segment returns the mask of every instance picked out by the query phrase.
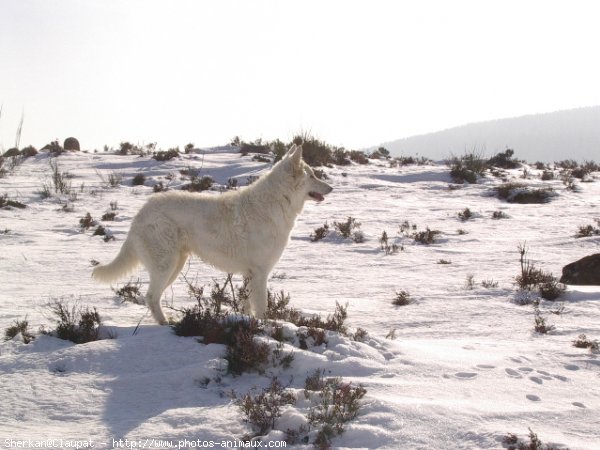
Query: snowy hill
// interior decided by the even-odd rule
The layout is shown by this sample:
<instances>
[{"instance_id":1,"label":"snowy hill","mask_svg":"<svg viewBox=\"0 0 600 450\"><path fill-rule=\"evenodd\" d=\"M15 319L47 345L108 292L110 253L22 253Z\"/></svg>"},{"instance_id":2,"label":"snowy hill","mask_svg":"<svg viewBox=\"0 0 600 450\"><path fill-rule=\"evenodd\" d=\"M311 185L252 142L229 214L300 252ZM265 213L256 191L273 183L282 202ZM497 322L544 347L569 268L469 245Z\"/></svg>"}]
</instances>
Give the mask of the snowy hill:
<instances>
[{"instance_id":1,"label":"snowy hill","mask_svg":"<svg viewBox=\"0 0 600 450\"><path fill-rule=\"evenodd\" d=\"M551 162L570 158L580 161L597 159L600 152L600 106L596 106L541 114L537 114L469 124L428 134L410 137L381 144L395 156L407 156L416 154L437 160L446 159L452 154L459 155L476 149L490 156L509 148L514 149L518 156L530 162L540 161Z\"/></svg>"},{"instance_id":2,"label":"snowy hill","mask_svg":"<svg viewBox=\"0 0 600 450\"><path fill-rule=\"evenodd\" d=\"M284 439L286 430L306 423L307 401L302 393L305 377L316 369L367 389L358 415L332 443L335 448L442 449L505 449L502 439L510 432L525 440L530 426L544 443L581 450L596 450L600 441L600 355L571 345L580 334L600 340L600 287L571 287L555 302L540 300L541 315L556 328L546 335L534 331L534 309L514 287L519 270L518 245L526 241L532 262L557 276L565 264L598 251L600 236L574 237L579 226L593 223L599 217L600 173L591 173L593 182L579 184L578 191L567 190L560 180L541 181L537 169L529 168L529 179L521 180L522 170L507 171L505 178L554 189L559 194L540 206L505 203L492 193L502 181L489 175L477 184L449 187L450 178L445 165L389 167L386 161L324 169L334 190L322 203L307 203L297 222L288 246L268 283L272 290L289 292L293 308L327 317L338 304L348 304L348 337L328 331L326 343L305 349L286 342L282 349L295 355L290 368L268 366L263 374L227 375L224 344L201 345L195 337L180 337L153 322L142 305L121 301L109 287L91 280L92 260L110 262L123 242L132 219L159 181L176 190L192 168L215 179L215 189L198 195L221 195L218 186L226 186L232 176L243 186L248 178L269 170L270 164L225 151L184 155L163 163L146 157L72 153L53 158L44 153L25 160L0 180L0 195L27 206L0 209L0 332L26 317L37 339L27 345L19 338L0 343L0 439L37 439L92 440L96 448L113 448L113 440L161 440L160 449L183 442L181 448L198 448L185 440L238 440L252 431L231 396L266 387L274 375L299 397L296 406L286 406L264 441ZM78 345L36 332L39 326L55 327L45 305L57 298L96 308L111 338ZM331 232L325 239L312 243L310 235L325 222L344 221L351 215L361 224L364 242L354 242ZM184 271L187 277L207 286L226 277L194 257ZM163 302L178 310L193 304L182 277L166 292ZM89 212L115 240L106 240L80 227L80 220ZM70 186L70 193L53 192L51 160ZM428 229L441 231L432 245L420 244L410 237L414 231ZM379 240L384 229L399 251L386 255ZM410 303L402 307L391 304L399 291L410 293ZM141 270L131 277L147 288L147 274ZM131 186L134 175L144 174L144 186ZM351 336L359 326L369 334L358 340ZM115 220L99 221L102 215L114 209ZM467 207L473 214L468 221L457 217ZM492 219L496 211L503 211L505 219ZM270 338L260 338L273 348L277 342ZM296 444L296 448L312 448L311 442ZM47 199L39 191L51 191ZM564 152L561 159L575 156Z\"/></svg>"}]
</instances>

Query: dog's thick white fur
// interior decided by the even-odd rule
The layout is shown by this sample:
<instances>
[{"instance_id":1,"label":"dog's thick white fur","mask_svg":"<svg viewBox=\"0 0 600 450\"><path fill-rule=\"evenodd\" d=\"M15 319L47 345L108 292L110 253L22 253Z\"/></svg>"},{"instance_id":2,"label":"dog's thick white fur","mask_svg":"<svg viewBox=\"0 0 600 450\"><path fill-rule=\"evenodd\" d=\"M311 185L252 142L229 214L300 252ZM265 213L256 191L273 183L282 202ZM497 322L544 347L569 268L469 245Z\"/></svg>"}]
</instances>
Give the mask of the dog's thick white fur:
<instances>
[{"instance_id":1,"label":"dog's thick white fur","mask_svg":"<svg viewBox=\"0 0 600 450\"><path fill-rule=\"evenodd\" d=\"M239 273L249 279L249 305L244 305L244 311L262 319L267 307L267 278L284 251L296 219L307 199L322 201L333 188L316 178L312 169L302 161L302 147L294 145L273 169L247 188L217 196L180 192L170 192L153 195L134 218L128 236L116 258L109 264L96 267L93 272L93 278L105 282L114 281L128 274L141 263L148 271L151 278L145 300L155 320L161 324L168 324L160 303L164 290L173 283L190 255L196 254L205 262L228 273Z\"/></svg>"}]
</instances>

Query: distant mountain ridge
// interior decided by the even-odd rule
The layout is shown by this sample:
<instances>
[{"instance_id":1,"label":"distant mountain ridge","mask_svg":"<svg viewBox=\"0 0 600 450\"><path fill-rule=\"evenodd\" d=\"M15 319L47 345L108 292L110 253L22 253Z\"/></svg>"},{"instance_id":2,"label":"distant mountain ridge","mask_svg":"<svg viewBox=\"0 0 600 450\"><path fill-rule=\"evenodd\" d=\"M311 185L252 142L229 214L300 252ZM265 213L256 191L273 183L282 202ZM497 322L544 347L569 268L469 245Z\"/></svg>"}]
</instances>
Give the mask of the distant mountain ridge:
<instances>
[{"instance_id":1,"label":"distant mountain ridge","mask_svg":"<svg viewBox=\"0 0 600 450\"><path fill-rule=\"evenodd\" d=\"M514 149L516 157L531 162L540 161L549 162L565 159L574 159L579 161L600 159L600 105L541 114L535 114L468 124L428 134L414 136L381 144L394 156L409 155L425 156L435 160L446 159L452 154L459 155L476 149L487 156L491 156L508 148Z\"/></svg>"}]
</instances>

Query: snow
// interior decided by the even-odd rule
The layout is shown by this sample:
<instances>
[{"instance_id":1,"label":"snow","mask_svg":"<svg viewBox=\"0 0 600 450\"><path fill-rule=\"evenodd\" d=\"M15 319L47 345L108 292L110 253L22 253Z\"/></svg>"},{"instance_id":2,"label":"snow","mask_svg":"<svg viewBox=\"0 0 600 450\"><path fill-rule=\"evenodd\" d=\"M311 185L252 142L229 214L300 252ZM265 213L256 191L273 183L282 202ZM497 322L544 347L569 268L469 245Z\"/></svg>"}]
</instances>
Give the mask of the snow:
<instances>
[{"instance_id":1,"label":"snow","mask_svg":"<svg viewBox=\"0 0 600 450\"><path fill-rule=\"evenodd\" d=\"M121 302L110 288L92 281L90 260L111 261L124 240L133 216L152 192L152 185L172 172L171 189L185 183L177 171L194 166L223 186L233 176L245 184L247 177L269 170L269 164L257 162L222 147L164 162L133 156L81 153L58 156L59 169L72 175L71 213L61 209L68 197L57 195L44 200L38 193L51 172L46 153L26 160L12 174L0 179L0 193L27 204L25 209L0 209L0 245L0 331L25 316L32 326L54 327L44 304L57 297L96 307L114 338L78 345L36 333L36 341L27 345L17 338L0 344L0 438L5 439L37 439L92 440L97 448L113 448L113 439L202 440L235 440L251 431L231 396L266 387L274 375L292 389L302 390L305 377L317 368L367 388L360 414L333 443L338 448L474 449L502 447L501 438L510 432L524 437L531 427L545 443L592 450L600 446L600 356L572 346L572 341L583 332L591 339L600 339L600 287L570 287L558 303L542 301L540 310L556 330L544 336L533 332L533 307L517 305L514 279L519 270L518 245L526 240L532 262L558 276L563 265L597 251L600 237L574 238L577 228L599 217L600 182L581 183L579 192L566 191L560 181L540 181L534 168L528 184L553 187L559 195L542 205L508 204L489 194L502 181L489 177L477 184L449 190L448 168L442 165L390 168L383 162L325 169L335 190L321 203L307 203L294 228L290 242L269 283L272 290L289 292L292 306L308 313L332 314L336 303L347 304L350 332L361 326L369 334L363 343L329 332L327 345L303 351L286 343L283 351L295 354L291 368L271 367L263 374L225 375L224 347L174 335L171 329L154 324L143 305ZM350 216L357 218L366 239L360 244L331 235L320 242L311 242L310 234L318 227ZM97 220L115 200L118 204L116 221L104 223L116 239L108 242L79 229L79 219L89 212ZM285 428L304 425L307 405L288 406L266 440L282 440ZM436 243L426 246L398 236L399 225L406 220L419 228L443 231ZM205 285L226 277L194 257L184 271ZM176 308L192 305L182 278L166 291L164 302ZM379 237L383 231L405 250L388 256L380 250ZM412 303L401 307L391 305L396 291L408 290ZM121 184L113 189L101 180L113 171L124 175ZM131 178L138 173L146 175L146 186L131 187ZM468 207L476 216L463 222L456 215ZM509 219L491 220L492 211L505 211ZM142 269L132 277L147 286L147 275ZM496 280L498 287L483 288L481 281ZM467 276L474 275L474 289L466 289ZM294 325L285 325L284 334L294 335ZM564 306L562 315L550 313ZM215 190L201 195L221 195ZM395 339L385 338L394 329Z\"/></svg>"}]
</instances>

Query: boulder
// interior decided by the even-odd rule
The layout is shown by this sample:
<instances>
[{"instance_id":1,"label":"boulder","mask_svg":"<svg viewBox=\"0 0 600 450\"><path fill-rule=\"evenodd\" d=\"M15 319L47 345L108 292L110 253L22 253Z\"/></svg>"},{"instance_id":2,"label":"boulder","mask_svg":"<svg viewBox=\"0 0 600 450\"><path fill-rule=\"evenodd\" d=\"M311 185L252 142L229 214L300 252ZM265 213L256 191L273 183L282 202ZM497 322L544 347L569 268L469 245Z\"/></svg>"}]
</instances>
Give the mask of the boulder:
<instances>
[{"instance_id":1,"label":"boulder","mask_svg":"<svg viewBox=\"0 0 600 450\"><path fill-rule=\"evenodd\" d=\"M580 259L563 267L560 282L565 284L576 285L600 285L600 253L593 254Z\"/></svg>"},{"instance_id":2,"label":"boulder","mask_svg":"<svg viewBox=\"0 0 600 450\"><path fill-rule=\"evenodd\" d=\"M65 151L80 151L80 146L79 142L76 138L72 137L69 137L65 139L63 146Z\"/></svg>"}]
</instances>

